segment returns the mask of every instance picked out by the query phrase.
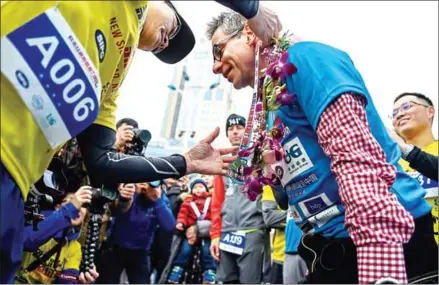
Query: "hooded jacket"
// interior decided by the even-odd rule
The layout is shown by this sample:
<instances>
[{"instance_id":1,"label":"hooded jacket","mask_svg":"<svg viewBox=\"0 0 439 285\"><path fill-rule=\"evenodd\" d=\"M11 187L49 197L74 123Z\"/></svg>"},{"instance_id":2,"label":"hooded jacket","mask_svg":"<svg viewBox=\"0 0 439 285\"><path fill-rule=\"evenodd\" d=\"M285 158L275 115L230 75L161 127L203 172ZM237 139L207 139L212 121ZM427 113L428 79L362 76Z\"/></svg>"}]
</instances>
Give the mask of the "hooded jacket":
<instances>
[{"instance_id":1,"label":"hooded jacket","mask_svg":"<svg viewBox=\"0 0 439 285\"><path fill-rule=\"evenodd\" d=\"M265 228L265 225L262 214L261 197L260 195L255 201L251 201L242 193L239 185L232 183L228 177L219 176L215 176L214 181L214 190L212 198L212 225L210 234L212 239L218 238L221 236L221 232L232 232L242 230L260 229Z\"/></svg>"},{"instance_id":2,"label":"hooded jacket","mask_svg":"<svg viewBox=\"0 0 439 285\"><path fill-rule=\"evenodd\" d=\"M177 223L182 223L185 227L189 227L196 224L196 222L198 219L197 215L191 205L191 202L194 202L197 207L199 212L203 214L204 209L207 198L211 196L210 193L205 192L199 196L193 195L187 198L181 206L177 219ZM201 219L203 220L211 220L211 200L207 209L206 216Z\"/></svg>"}]
</instances>

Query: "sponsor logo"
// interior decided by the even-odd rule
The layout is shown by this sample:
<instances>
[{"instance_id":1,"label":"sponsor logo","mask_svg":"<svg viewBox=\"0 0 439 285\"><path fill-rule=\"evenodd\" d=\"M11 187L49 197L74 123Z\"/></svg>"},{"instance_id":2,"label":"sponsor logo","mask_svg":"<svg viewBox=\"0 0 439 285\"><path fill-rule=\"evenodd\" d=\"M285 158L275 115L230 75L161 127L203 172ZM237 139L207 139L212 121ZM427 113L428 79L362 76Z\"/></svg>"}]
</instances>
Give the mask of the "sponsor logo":
<instances>
[{"instance_id":1,"label":"sponsor logo","mask_svg":"<svg viewBox=\"0 0 439 285\"><path fill-rule=\"evenodd\" d=\"M98 51L99 61L102 63L105 57L106 51L106 40L104 34L99 29L95 31L95 38Z\"/></svg>"},{"instance_id":2,"label":"sponsor logo","mask_svg":"<svg viewBox=\"0 0 439 285\"><path fill-rule=\"evenodd\" d=\"M304 202L304 203L310 214L314 214L317 213L323 209L326 205L322 198L320 197L318 197L309 201Z\"/></svg>"},{"instance_id":3,"label":"sponsor logo","mask_svg":"<svg viewBox=\"0 0 439 285\"><path fill-rule=\"evenodd\" d=\"M125 41L122 33L118 24L118 21L116 17L112 17L110 20L110 28L112 35L112 36L119 51L119 55L120 53L121 55L124 50L126 41L125 43Z\"/></svg>"},{"instance_id":4,"label":"sponsor logo","mask_svg":"<svg viewBox=\"0 0 439 285\"><path fill-rule=\"evenodd\" d=\"M233 119L229 119L229 123L227 124L232 125L238 125L240 123L238 118L231 118Z\"/></svg>"},{"instance_id":5,"label":"sponsor logo","mask_svg":"<svg viewBox=\"0 0 439 285\"><path fill-rule=\"evenodd\" d=\"M308 219L309 222L316 226L320 228L330 221L334 218L343 213L339 210L337 205L334 205Z\"/></svg>"},{"instance_id":6,"label":"sponsor logo","mask_svg":"<svg viewBox=\"0 0 439 285\"><path fill-rule=\"evenodd\" d=\"M303 146L300 140L296 137L284 145L283 147L285 151L284 163L283 169L287 172L283 174L282 184L285 185L293 179L302 173L314 166Z\"/></svg>"},{"instance_id":7,"label":"sponsor logo","mask_svg":"<svg viewBox=\"0 0 439 285\"><path fill-rule=\"evenodd\" d=\"M40 110L42 110L44 106L44 103L42 97L38 95L33 95L32 98L32 105L35 109Z\"/></svg>"},{"instance_id":8,"label":"sponsor logo","mask_svg":"<svg viewBox=\"0 0 439 285\"><path fill-rule=\"evenodd\" d=\"M17 80L22 87L26 89L29 87L29 81L25 74L22 71L18 70L15 73Z\"/></svg>"},{"instance_id":9,"label":"sponsor logo","mask_svg":"<svg viewBox=\"0 0 439 285\"><path fill-rule=\"evenodd\" d=\"M47 114L45 118L48 125L51 126L55 125L56 124L56 120L53 118L53 114L52 113L48 113L50 114Z\"/></svg>"},{"instance_id":10,"label":"sponsor logo","mask_svg":"<svg viewBox=\"0 0 439 285\"><path fill-rule=\"evenodd\" d=\"M297 193L289 193L293 191L299 190L308 186L318 181L318 177L313 173L303 179L298 181L293 182L286 186L285 189L287 192L289 197L291 198L290 195L298 197L300 195ZM301 195L304 191L301 191L300 194Z\"/></svg>"},{"instance_id":11,"label":"sponsor logo","mask_svg":"<svg viewBox=\"0 0 439 285\"><path fill-rule=\"evenodd\" d=\"M316 214L327 208L331 205L333 204L329 199L325 193L322 193L317 196L308 199L303 201L299 202L299 206L303 213L306 218L307 218Z\"/></svg>"}]
</instances>

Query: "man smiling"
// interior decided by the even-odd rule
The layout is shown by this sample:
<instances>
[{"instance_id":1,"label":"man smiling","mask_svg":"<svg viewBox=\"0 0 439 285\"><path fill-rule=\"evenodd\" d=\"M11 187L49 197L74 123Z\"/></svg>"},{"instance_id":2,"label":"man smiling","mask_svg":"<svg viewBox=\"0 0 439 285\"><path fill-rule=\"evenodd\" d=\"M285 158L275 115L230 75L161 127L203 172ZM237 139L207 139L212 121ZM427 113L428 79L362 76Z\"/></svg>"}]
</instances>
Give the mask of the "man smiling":
<instances>
[{"instance_id":1,"label":"man smiling","mask_svg":"<svg viewBox=\"0 0 439 285\"><path fill-rule=\"evenodd\" d=\"M394 106L392 116L392 120L393 126L396 132L405 142L404 147L401 149L404 160L401 160L401 164L404 170L417 180L427 191L425 198L433 206L432 213L434 220L434 227L436 242L438 241L438 187L437 180L425 176L411 167L407 161L408 156L416 147L427 153L438 156L438 142L434 137L432 130L433 121L435 114L435 109L431 100L423 94L417 93L403 93L396 97L394 101Z\"/></svg>"},{"instance_id":2,"label":"man smiling","mask_svg":"<svg viewBox=\"0 0 439 285\"><path fill-rule=\"evenodd\" d=\"M293 42L285 51L282 64L292 66L282 83L286 85L288 93L297 95L293 99L279 108L275 114L287 129L281 142L285 155L280 165L283 169L282 185L274 185L275 190L286 189L289 199L289 206L295 221L305 234L299 247L299 254L307 261L310 271L307 283L367 283L390 277L396 283L406 283L414 278L427 274L437 282L437 249L432 232L431 206L423 199L425 192L416 181L408 176L398 164L400 152L389 136L375 108L370 95L360 74L356 69L351 59L345 52L319 42ZM212 42L214 59L213 72L225 76L237 89L254 85L255 69L255 44L258 40L242 16L232 12L223 12L209 23L207 33ZM269 56L259 58L259 72L268 66Z\"/></svg>"}]
</instances>

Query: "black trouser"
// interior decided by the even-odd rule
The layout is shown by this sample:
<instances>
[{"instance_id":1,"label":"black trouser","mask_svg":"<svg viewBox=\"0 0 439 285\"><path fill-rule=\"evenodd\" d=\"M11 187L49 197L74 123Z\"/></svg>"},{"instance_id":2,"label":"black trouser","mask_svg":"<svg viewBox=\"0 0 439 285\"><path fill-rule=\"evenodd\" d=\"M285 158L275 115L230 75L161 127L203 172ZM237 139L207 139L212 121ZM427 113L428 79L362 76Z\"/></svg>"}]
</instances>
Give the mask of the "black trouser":
<instances>
[{"instance_id":1,"label":"black trouser","mask_svg":"<svg viewBox=\"0 0 439 285\"><path fill-rule=\"evenodd\" d=\"M149 252L145 250L133 250L116 246L112 246L112 248L102 254L100 265L97 269L100 275L96 283L99 284L119 284L122 271L126 268L129 284L150 284L150 269Z\"/></svg>"},{"instance_id":2,"label":"black trouser","mask_svg":"<svg viewBox=\"0 0 439 285\"><path fill-rule=\"evenodd\" d=\"M271 268L270 277L270 284L283 284L283 264L275 262L274 261Z\"/></svg>"},{"instance_id":3,"label":"black trouser","mask_svg":"<svg viewBox=\"0 0 439 285\"><path fill-rule=\"evenodd\" d=\"M173 232L165 231L159 228L156 232L153 243L151 249L151 271L156 270L157 272L157 280L159 279L168 262L170 255L171 248L173 235Z\"/></svg>"},{"instance_id":4,"label":"black trouser","mask_svg":"<svg viewBox=\"0 0 439 285\"><path fill-rule=\"evenodd\" d=\"M313 284L331 284L335 283L352 284L358 283L358 272L356 248L351 238L346 238L342 239L326 238L320 235L304 235L298 249L300 255L306 261L311 273L307 277L304 283ZM409 242L404 245L404 250L406 269L409 283L415 283L424 276L430 276L436 274L430 281L423 279L422 284L437 284L438 258L438 247L434 239L433 226L433 219L431 214L428 214L415 220L415 231ZM307 247L312 249L316 253L317 259L311 250L307 249ZM311 267L314 262L314 269L312 273Z\"/></svg>"}]
</instances>

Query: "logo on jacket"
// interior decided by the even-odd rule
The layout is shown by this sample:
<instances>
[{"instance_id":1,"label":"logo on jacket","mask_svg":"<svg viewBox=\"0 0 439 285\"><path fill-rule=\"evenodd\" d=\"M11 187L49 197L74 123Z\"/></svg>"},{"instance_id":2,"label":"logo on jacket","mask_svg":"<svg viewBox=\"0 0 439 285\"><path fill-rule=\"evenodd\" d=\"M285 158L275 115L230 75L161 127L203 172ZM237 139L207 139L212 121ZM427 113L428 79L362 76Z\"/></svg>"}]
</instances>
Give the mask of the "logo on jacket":
<instances>
[{"instance_id":1,"label":"logo on jacket","mask_svg":"<svg viewBox=\"0 0 439 285\"><path fill-rule=\"evenodd\" d=\"M285 185L293 179L314 166L300 140L296 137L284 145L283 147L285 151L284 166L285 173L284 173L282 181L283 185Z\"/></svg>"},{"instance_id":2,"label":"logo on jacket","mask_svg":"<svg viewBox=\"0 0 439 285\"><path fill-rule=\"evenodd\" d=\"M299 206L303 213L305 217L309 217L314 215L329 207L329 206L333 204L325 193L322 193L317 196L315 196L306 200L299 202Z\"/></svg>"},{"instance_id":3,"label":"logo on jacket","mask_svg":"<svg viewBox=\"0 0 439 285\"><path fill-rule=\"evenodd\" d=\"M102 63L105 57L106 51L106 40L104 34L98 28L95 33L95 38L98 51L99 61Z\"/></svg>"}]
</instances>

